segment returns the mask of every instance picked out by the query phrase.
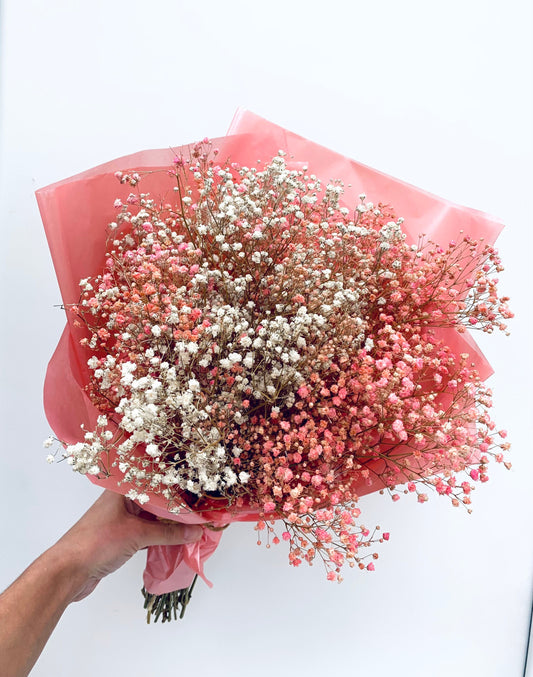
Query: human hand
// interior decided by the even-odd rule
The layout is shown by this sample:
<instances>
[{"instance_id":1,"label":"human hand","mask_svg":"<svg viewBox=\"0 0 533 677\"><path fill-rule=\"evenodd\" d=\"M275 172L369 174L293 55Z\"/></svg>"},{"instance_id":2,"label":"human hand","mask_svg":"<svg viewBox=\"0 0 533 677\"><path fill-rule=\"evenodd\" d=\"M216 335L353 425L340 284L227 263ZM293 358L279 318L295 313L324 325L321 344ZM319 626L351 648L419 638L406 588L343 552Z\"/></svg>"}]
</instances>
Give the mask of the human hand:
<instances>
[{"instance_id":1,"label":"human hand","mask_svg":"<svg viewBox=\"0 0 533 677\"><path fill-rule=\"evenodd\" d=\"M152 545L179 545L198 541L202 536L201 526L157 521L151 514L142 512L138 506L128 499L118 494L106 490L80 519L60 540L54 547L59 555L73 563L75 572L72 601L79 601L91 593L102 578L118 569L137 551Z\"/></svg>"}]
</instances>

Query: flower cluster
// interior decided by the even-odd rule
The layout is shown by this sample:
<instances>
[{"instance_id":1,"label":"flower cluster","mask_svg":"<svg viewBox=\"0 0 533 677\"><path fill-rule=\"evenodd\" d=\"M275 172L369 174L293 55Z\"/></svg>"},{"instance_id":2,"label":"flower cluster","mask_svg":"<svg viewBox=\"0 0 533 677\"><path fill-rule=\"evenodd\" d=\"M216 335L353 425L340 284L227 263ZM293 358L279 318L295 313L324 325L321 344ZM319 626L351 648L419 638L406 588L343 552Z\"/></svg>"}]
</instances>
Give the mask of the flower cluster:
<instances>
[{"instance_id":1,"label":"flower cluster","mask_svg":"<svg viewBox=\"0 0 533 677\"><path fill-rule=\"evenodd\" d=\"M102 476L117 474L132 487L128 495L142 504L155 495L164 496L172 513L186 505L198 510L218 506L225 510L256 509L261 517L256 528L277 544L276 521L284 522L281 538L289 542L292 565L323 559L330 579L340 580L342 564L373 570L375 554L363 554L372 542L389 538L359 524L358 494L372 490L387 492L397 501L396 485L403 484L424 503L428 488L450 497L454 505L469 505L474 482L486 482L489 457L501 462L507 445L489 417L491 394L481 381L469 355L457 351L442 338L473 326L487 332L506 329L507 299L498 295L496 273L502 269L496 249L467 237L444 246L422 239L416 244L407 244L401 221L388 206L369 203L364 195L352 210L342 205L343 184L334 182L325 186L306 169L291 170L281 152L264 166L248 167L217 161L217 152L205 141L191 148L190 157L178 156L170 172L175 179L174 200L142 193L142 175L117 172L118 181L133 187L128 199L115 201L116 218L109 226L108 249L102 274L80 281L81 299L71 310L85 328L90 374L89 397L102 413L96 429L85 433L85 441L66 447L67 458L76 471Z\"/></svg>"}]
</instances>

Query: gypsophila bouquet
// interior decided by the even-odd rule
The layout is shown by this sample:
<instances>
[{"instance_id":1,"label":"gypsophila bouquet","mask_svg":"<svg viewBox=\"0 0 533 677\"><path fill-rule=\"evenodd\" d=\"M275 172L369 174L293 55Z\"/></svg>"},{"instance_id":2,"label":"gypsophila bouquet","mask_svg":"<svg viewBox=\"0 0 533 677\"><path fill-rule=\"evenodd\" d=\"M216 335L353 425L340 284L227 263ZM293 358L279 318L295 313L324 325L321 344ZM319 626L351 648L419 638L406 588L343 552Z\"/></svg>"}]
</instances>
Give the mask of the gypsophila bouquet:
<instances>
[{"instance_id":1,"label":"gypsophila bouquet","mask_svg":"<svg viewBox=\"0 0 533 677\"><path fill-rule=\"evenodd\" d=\"M503 330L511 312L496 286L501 260L491 243L462 231L449 241L408 237L404 222L379 194L347 200L342 176L318 177L319 170L299 163L284 150L242 162L236 153L207 140L179 151L167 168L125 168L106 173L106 195L114 174L113 218L90 226L106 233L99 263L80 281L76 299L64 299L78 355L83 357L77 381L90 414L79 434L60 436L68 464L104 486L111 486L158 516L207 524L205 558L215 547L223 527L233 520L254 520L262 542L287 542L291 565L323 561L328 579L341 581L343 565L374 570L372 543L389 539L387 534L360 524L359 495L378 490L397 501L399 484L425 503L431 490L468 507L474 483L486 481L489 458L502 462L506 434L490 420L491 392L482 384L488 368L466 329ZM148 586L147 605L167 617L190 597L190 580L179 593ZM188 572L204 573L187 558ZM158 578L177 583L168 572ZM184 564L178 555L170 570Z\"/></svg>"}]
</instances>

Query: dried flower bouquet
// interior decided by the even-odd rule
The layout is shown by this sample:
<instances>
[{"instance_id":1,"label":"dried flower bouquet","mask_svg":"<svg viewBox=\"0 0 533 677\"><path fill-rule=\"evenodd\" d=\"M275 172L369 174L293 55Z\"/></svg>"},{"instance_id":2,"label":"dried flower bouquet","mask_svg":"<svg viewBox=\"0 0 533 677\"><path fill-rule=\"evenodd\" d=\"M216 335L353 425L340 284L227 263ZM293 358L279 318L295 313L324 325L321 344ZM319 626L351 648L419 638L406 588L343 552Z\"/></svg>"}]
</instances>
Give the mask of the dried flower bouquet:
<instances>
[{"instance_id":1,"label":"dried flower bouquet","mask_svg":"<svg viewBox=\"0 0 533 677\"><path fill-rule=\"evenodd\" d=\"M181 148L164 163L159 150L121 159L37 193L68 315L68 325L48 371L45 395L47 414L69 464L95 482L124 494L157 516L207 525L203 542L182 548L151 548L144 578L148 610L164 620L187 604L193 575L203 575L203 562L216 547L223 527L235 520L254 520L262 542L288 544L291 565L322 560L329 580L342 580L342 565L373 570L377 555L369 546L389 536L360 522L359 496L377 490L397 500L399 484L425 503L430 490L449 497L454 505L470 505L472 486L486 480L489 458L502 462L506 432L497 430L489 415L492 395L483 382L491 370L466 329L503 330L511 314L497 287L501 262L493 243L500 226L481 213L459 208L334 154L247 113L238 114L230 136Z\"/></svg>"}]
</instances>

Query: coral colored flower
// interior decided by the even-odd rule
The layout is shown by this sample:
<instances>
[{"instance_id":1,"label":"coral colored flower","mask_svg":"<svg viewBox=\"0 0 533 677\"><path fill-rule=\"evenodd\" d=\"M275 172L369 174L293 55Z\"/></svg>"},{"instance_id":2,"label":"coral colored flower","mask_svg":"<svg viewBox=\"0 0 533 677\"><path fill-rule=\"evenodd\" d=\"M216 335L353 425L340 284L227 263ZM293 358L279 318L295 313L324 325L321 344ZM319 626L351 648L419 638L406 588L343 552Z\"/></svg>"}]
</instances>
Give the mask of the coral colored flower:
<instances>
[{"instance_id":1,"label":"coral colored flower","mask_svg":"<svg viewBox=\"0 0 533 677\"><path fill-rule=\"evenodd\" d=\"M310 391L306 385L302 386L297 390L299 396L304 399L307 398L310 393Z\"/></svg>"}]
</instances>

